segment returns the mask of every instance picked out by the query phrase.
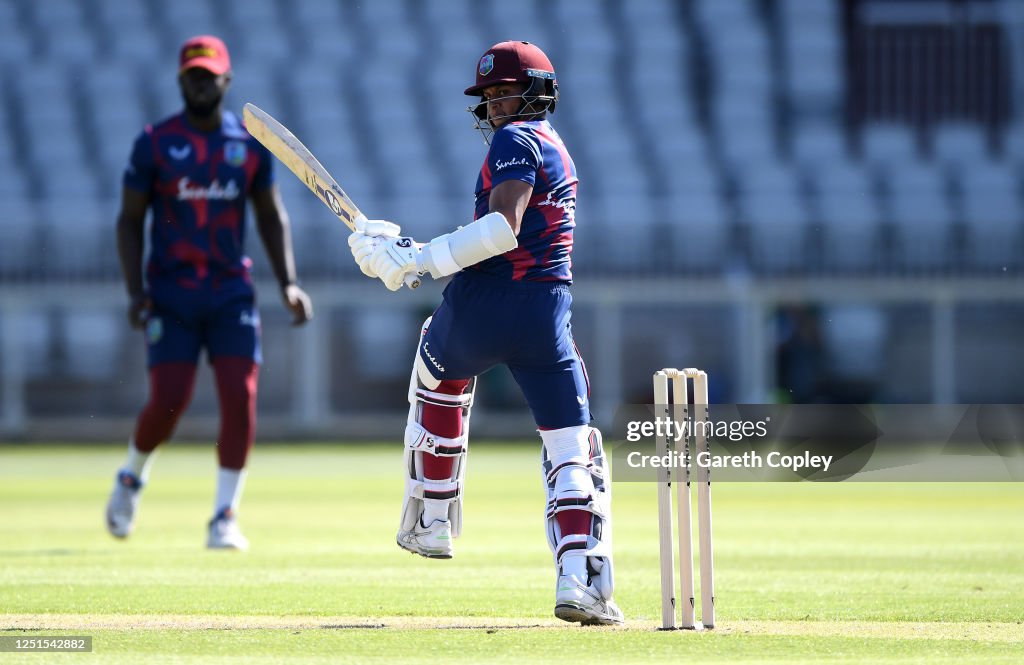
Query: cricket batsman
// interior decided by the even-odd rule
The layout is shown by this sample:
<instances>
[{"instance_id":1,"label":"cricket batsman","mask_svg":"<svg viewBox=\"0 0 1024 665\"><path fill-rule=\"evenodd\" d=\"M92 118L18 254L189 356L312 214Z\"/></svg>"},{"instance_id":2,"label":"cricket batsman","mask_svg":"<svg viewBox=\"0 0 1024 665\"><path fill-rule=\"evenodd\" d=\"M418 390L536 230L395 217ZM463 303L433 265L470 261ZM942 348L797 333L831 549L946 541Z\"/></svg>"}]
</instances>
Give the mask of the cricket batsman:
<instances>
[{"instance_id":1,"label":"cricket batsman","mask_svg":"<svg viewBox=\"0 0 1024 665\"><path fill-rule=\"evenodd\" d=\"M469 424L476 376L498 364L507 365L527 400L542 439L542 467L547 496L546 529L556 568L555 617L580 624L620 624L624 617L612 598L611 480L600 432L590 425L588 378L571 332L571 259L578 179L572 158L547 118L558 102L558 86L553 66L541 48L524 41L506 41L490 47L477 62L475 82L464 93L481 99L469 109L490 147L476 184L476 219L423 245L393 233L355 232L348 238L352 253L364 274L380 278L390 290L398 290L409 272L439 278L454 275L439 306L423 325L409 388L410 409L405 436L405 494L397 540L400 547L429 558L452 558L452 539L460 535Z\"/></svg>"}]
</instances>

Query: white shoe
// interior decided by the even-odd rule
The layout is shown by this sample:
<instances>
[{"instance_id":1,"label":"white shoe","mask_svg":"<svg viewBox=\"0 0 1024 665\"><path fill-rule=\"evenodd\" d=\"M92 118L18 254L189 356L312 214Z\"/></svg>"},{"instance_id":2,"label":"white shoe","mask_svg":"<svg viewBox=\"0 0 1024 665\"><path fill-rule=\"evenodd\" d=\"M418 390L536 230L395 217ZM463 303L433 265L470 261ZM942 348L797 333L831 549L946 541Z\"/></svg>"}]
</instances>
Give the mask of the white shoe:
<instances>
[{"instance_id":1,"label":"white shoe","mask_svg":"<svg viewBox=\"0 0 1024 665\"><path fill-rule=\"evenodd\" d=\"M611 599L605 600L595 586L582 583L573 575L559 576L556 587L556 602L554 613L557 618L569 622L578 622L583 625L615 625L624 623L623 613Z\"/></svg>"},{"instance_id":2,"label":"white shoe","mask_svg":"<svg viewBox=\"0 0 1024 665\"><path fill-rule=\"evenodd\" d=\"M435 520L428 526L422 526L421 522L417 521L416 528L410 531L399 530L396 538L397 544L404 549L416 554L429 558L447 559L453 556L451 525L450 520Z\"/></svg>"},{"instance_id":3,"label":"white shoe","mask_svg":"<svg viewBox=\"0 0 1024 665\"><path fill-rule=\"evenodd\" d=\"M216 514L209 524L207 547L211 549L230 549L244 551L248 549L249 543L241 531L233 512L229 509L225 509Z\"/></svg>"},{"instance_id":4,"label":"white shoe","mask_svg":"<svg viewBox=\"0 0 1024 665\"><path fill-rule=\"evenodd\" d=\"M135 517L143 485L139 479L129 471L121 470L117 474L114 486L106 508L106 522L109 533L118 538L127 538L133 530Z\"/></svg>"}]
</instances>

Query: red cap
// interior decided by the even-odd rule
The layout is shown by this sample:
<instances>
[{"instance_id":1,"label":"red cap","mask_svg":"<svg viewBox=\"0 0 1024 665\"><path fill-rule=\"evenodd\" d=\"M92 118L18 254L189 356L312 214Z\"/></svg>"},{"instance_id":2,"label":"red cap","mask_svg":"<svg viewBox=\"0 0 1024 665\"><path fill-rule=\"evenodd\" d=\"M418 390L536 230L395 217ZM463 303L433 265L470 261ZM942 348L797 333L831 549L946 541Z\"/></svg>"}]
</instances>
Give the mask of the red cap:
<instances>
[{"instance_id":1,"label":"red cap","mask_svg":"<svg viewBox=\"0 0 1024 665\"><path fill-rule=\"evenodd\" d=\"M500 83L516 82L529 83L530 78L538 76L551 79L555 78L553 65L541 49L527 41L505 41L497 44L488 49L478 62L475 84L465 90L465 95L478 95L484 88Z\"/></svg>"},{"instance_id":2,"label":"red cap","mask_svg":"<svg viewBox=\"0 0 1024 665\"><path fill-rule=\"evenodd\" d=\"M231 66L228 51L223 41L215 36L205 35L200 35L187 40L181 47L179 73L191 68L199 67L218 75L231 71Z\"/></svg>"}]
</instances>

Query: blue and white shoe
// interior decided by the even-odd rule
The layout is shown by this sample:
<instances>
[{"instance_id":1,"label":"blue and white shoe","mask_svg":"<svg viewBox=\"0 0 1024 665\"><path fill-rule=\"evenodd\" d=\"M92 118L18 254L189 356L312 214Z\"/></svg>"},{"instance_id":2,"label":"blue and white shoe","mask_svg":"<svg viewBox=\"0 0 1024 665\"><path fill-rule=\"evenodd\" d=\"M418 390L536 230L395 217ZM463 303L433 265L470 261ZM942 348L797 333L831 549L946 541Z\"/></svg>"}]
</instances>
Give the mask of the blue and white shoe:
<instances>
[{"instance_id":1,"label":"blue and white shoe","mask_svg":"<svg viewBox=\"0 0 1024 665\"><path fill-rule=\"evenodd\" d=\"M111 535L118 538L126 538L132 533L143 484L138 477L126 470L120 470L117 475L114 486L106 508L106 520L107 528Z\"/></svg>"},{"instance_id":2,"label":"blue and white shoe","mask_svg":"<svg viewBox=\"0 0 1024 665\"><path fill-rule=\"evenodd\" d=\"M241 532L233 511L228 507L218 512L211 520L208 525L208 535L207 548L212 549L226 549L244 551L248 549L250 543Z\"/></svg>"}]
</instances>

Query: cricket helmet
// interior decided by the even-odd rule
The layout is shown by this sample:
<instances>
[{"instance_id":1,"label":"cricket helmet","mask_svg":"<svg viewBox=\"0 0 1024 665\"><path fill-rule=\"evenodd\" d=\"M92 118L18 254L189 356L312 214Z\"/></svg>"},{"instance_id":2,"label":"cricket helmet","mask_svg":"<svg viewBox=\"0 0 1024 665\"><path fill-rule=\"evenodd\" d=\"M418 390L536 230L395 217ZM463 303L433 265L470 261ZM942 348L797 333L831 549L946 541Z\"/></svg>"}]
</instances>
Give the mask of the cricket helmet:
<instances>
[{"instance_id":1,"label":"cricket helmet","mask_svg":"<svg viewBox=\"0 0 1024 665\"><path fill-rule=\"evenodd\" d=\"M465 90L465 95L480 95L482 100L466 109L475 117L475 127L483 134L485 142L490 143L490 137L497 128L495 121L514 119L534 119L542 117L545 113L554 111L558 100L558 87L554 68L546 54L534 44L524 41L507 41L496 44L487 50L477 63L475 84ZM482 92L485 88L502 83L518 83L526 87L519 96L521 102L515 115L497 118L488 118L487 101L483 99Z\"/></svg>"}]
</instances>

